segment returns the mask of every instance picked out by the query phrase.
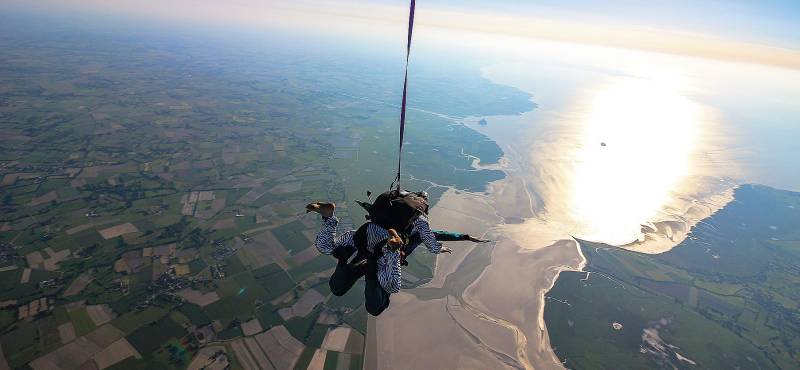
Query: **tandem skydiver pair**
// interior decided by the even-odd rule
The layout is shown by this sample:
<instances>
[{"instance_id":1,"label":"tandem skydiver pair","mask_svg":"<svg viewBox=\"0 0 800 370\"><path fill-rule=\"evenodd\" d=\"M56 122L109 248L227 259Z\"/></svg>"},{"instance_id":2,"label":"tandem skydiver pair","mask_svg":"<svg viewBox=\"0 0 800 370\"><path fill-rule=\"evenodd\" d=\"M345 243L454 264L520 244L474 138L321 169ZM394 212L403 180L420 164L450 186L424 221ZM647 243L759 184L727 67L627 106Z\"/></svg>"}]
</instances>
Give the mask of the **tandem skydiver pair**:
<instances>
[{"instance_id":1,"label":"tandem skydiver pair","mask_svg":"<svg viewBox=\"0 0 800 370\"><path fill-rule=\"evenodd\" d=\"M433 254L450 253L449 249L441 244L442 241L459 241L488 242L468 235L443 231L431 230L427 216L428 206L427 194L423 192L413 193L397 190L390 190L377 197L374 203L359 202L369 213L369 221L356 230L350 230L337 235L338 219L335 215L335 205L331 203L312 203L306 206L307 212L317 212L322 216L323 225L315 240L315 245L321 253L334 256L338 261L336 268L330 280L330 290L335 295L344 295L362 276L366 279L365 290L365 306L369 314L377 316L389 306L389 295L398 292L401 286L401 265L407 265L406 258L422 243Z\"/></svg>"}]
</instances>

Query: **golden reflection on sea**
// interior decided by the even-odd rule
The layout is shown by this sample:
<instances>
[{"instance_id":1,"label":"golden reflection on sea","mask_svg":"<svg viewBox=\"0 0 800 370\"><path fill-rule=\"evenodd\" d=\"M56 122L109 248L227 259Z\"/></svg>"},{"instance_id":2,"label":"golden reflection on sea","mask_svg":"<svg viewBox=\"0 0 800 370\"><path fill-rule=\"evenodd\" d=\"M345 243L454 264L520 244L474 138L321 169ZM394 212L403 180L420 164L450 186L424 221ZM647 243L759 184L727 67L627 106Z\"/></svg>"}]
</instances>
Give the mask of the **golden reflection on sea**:
<instances>
[{"instance_id":1,"label":"golden reflection on sea","mask_svg":"<svg viewBox=\"0 0 800 370\"><path fill-rule=\"evenodd\" d=\"M641 225L653 220L668 204L676 191L691 174L693 153L700 134L702 122L697 105L682 94L678 78L627 78L601 87L591 99L586 113L580 121L578 144L570 155L572 164L565 173L567 217L572 223L576 237L619 245L642 239Z\"/></svg>"}]
</instances>

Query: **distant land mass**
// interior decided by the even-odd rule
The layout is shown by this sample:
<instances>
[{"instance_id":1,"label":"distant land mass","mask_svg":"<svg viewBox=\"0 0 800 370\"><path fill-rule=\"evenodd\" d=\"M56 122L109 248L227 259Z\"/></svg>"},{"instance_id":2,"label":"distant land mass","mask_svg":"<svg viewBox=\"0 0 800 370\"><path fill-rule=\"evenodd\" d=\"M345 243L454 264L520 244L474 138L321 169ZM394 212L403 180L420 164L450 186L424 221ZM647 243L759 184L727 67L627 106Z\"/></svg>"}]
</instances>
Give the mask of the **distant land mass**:
<instances>
[{"instance_id":1,"label":"distant land mass","mask_svg":"<svg viewBox=\"0 0 800 370\"><path fill-rule=\"evenodd\" d=\"M668 252L655 255L643 254L603 244L579 240L581 250L588 261L584 271L562 272L554 286L548 293L544 316L555 352L568 368L578 369L595 368L706 368L735 369L798 368L800 343L800 292L797 288L800 283L800 193L753 185L744 185L735 190L735 200L713 215L695 226L686 240Z\"/></svg>"}]
</instances>

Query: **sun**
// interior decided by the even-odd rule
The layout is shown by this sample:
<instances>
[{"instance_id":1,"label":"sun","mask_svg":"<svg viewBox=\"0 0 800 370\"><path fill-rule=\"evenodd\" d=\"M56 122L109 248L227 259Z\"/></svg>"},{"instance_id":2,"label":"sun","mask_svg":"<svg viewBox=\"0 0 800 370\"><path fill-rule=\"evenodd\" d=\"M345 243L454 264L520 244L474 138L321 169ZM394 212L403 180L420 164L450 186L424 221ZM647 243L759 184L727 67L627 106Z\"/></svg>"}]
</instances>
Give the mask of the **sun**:
<instances>
[{"instance_id":1,"label":"sun","mask_svg":"<svg viewBox=\"0 0 800 370\"><path fill-rule=\"evenodd\" d=\"M587 114L581 123L580 143L572 156L574 163L569 183L569 211L578 229L577 236L614 244L623 244L641 238L641 225L653 219L668 202L673 192L691 173L691 160L700 127L699 113L696 104L681 94L678 86L661 80L640 78L624 80L605 87L594 96Z\"/></svg>"}]
</instances>

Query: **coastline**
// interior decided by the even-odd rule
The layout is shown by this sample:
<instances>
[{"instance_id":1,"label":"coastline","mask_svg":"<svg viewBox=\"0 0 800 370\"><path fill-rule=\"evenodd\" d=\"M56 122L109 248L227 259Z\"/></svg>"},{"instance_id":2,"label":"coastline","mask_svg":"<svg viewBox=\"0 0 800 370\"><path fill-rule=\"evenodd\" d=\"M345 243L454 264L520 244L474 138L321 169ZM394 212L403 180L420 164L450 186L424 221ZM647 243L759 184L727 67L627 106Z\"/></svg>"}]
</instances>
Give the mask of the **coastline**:
<instances>
[{"instance_id":1,"label":"coastline","mask_svg":"<svg viewBox=\"0 0 800 370\"><path fill-rule=\"evenodd\" d=\"M548 197L546 186L553 186L536 177L548 178L547 170L555 172L559 169L551 163L537 162L537 157L542 157L549 145L564 146L564 137L575 134L572 127L554 128L562 121L575 118L573 112L567 112L566 118L554 112L539 112L550 117L538 120L536 127L522 126L536 121L532 118L527 123L523 113L516 119L503 117L500 126L516 123L518 127L507 130L520 132L524 130L525 134L510 135L487 130L487 125L479 125L476 118L464 123L496 141L507 155L512 154L509 161L517 165L516 171L506 171L509 178L520 177L522 182L531 182L531 199L539 202L540 208L532 210L533 215L520 224L510 223L499 225L498 230L512 239L526 242L520 248L526 249L545 250L559 244L567 246L577 254L578 262L566 260L569 254L564 251L562 262L555 261L530 283L542 287L535 292L540 303L536 310L539 333L538 346L529 345L529 355L535 368L564 368L550 346L544 314L547 293L556 283L562 271L583 271L587 262L578 244L572 237L572 225L560 225L548 215ZM642 238L619 246L628 249L650 254L668 251L683 241L694 226L711 216L732 201L736 183L723 175L736 173L736 167L729 164L722 166L703 157L702 153L720 151L724 137L705 137L692 156L693 165L703 168L685 179L670 201L663 204L657 215L647 220L642 220ZM527 158L513 147L525 148L528 143L534 143L534 135L544 135L546 144L530 151ZM513 86L529 93L535 93L519 85L493 77L486 68L483 72L484 77L495 83ZM713 126L718 122L708 118L704 125ZM551 245L544 243L549 239L541 235L549 235L555 242ZM714 116L705 107L701 107L705 116ZM579 145L574 142L565 145ZM500 261L492 262L501 266ZM479 279L473 284L479 284Z\"/></svg>"},{"instance_id":2,"label":"coastline","mask_svg":"<svg viewBox=\"0 0 800 370\"><path fill-rule=\"evenodd\" d=\"M506 177L488 184L484 194L447 190L430 212L434 227L480 234L488 229L487 236L497 241L485 257L482 247L454 245L452 255L438 256L433 279L425 285L398 294L398 302L376 321L378 368L446 368L459 367L538 369L564 369L550 345L544 314L547 292L552 289L562 271L581 271L587 263L572 235L576 225L552 211L565 205L555 204L563 194L558 187L563 185L557 177L564 156L552 149L573 149L578 146L576 128L563 122L576 119L577 113L535 109L518 115L470 117L457 122L485 135L495 142L503 152L503 158L491 168L502 170ZM682 186L652 219L641 220L643 237L619 246L645 253L657 253L668 250L681 242L692 227L721 208L732 199L733 182L717 175L718 168L709 171L713 164L693 158L707 173L693 175L690 185ZM393 339L406 332L426 333L427 339L418 342L398 343ZM493 83L512 86L533 94L522 87L490 76L484 69L483 76ZM411 360L405 354L419 352L436 347L435 356L415 356ZM482 271L465 286L462 281L476 269ZM481 168L480 158L473 157L473 166ZM544 160L542 153L556 156ZM490 124L479 124L484 118Z\"/></svg>"}]
</instances>

